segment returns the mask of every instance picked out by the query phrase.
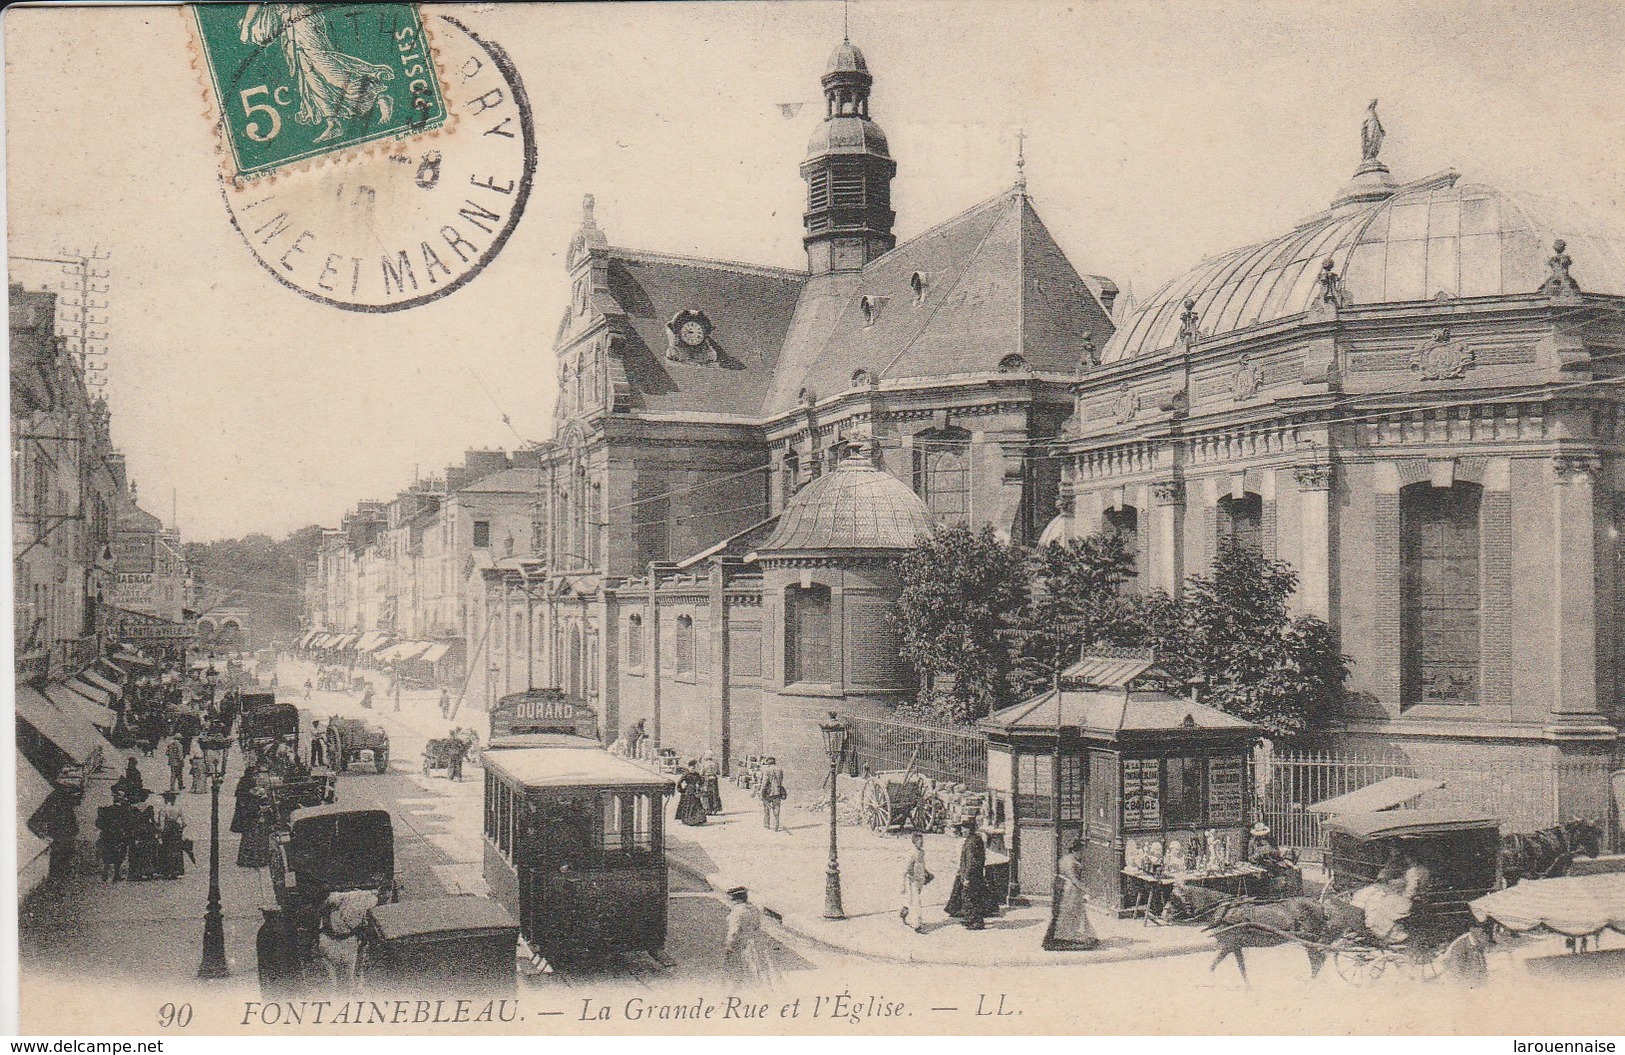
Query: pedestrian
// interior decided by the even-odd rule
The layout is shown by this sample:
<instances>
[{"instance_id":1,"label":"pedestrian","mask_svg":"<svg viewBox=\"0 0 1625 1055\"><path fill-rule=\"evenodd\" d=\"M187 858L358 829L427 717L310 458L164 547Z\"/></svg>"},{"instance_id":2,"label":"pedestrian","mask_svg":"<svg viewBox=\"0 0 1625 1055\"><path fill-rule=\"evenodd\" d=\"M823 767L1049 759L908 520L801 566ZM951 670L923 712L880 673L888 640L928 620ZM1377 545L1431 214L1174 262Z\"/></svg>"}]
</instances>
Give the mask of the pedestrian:
<instances>
[{"instance_id":1,"label":"pedestrian","mask_svg":"<svg viewBox=\"0 0 1625 1055\"><path fill-rule=\"evenodd\" d=\"M911 837L912 849L904 870L903 903L900 913L901 921L918 933L924 933L923 906L923 894L925 886L934 880L934 876L926 865L923 832L914 832Z\"/></svg>"},{"instance_id":2,"label":"pedestrian","mask_svg":"<svg viewBox=\"0 0 1625 1055\"><path fill-rule=\"evenodd\" d=\"M264 791L258 787L257 765L251 761L245 768L234 793L235 805L230 831L242 835L236 860L238 867L260 868L269 863L268 824L263 810Z\"/></svg>"},{"instance_id":3,"label":"pedestrian","mask_svg":"<svg viewBox=\"0 0 1625 1055\"><path fill-rule=\"evenodd\" d=\"M135 756L131 755L127 759L126 769L123 775L115 781L112 790L116 798L122 794L126 802L132 801L136 792L145 790L144 781Z\"/></svg>"},{"instance_id":4,"label":"pedestrian","mask_svg":"<svg viewBox=\"0 0 1625 1055\"><path fill-rule=\"evenodd\" d=\"M370 682L367 682L360 702L360 706L365 709L373 709L374 689Z\"/></svg>"},{"instance_id":5,"label":"pedestrian","mask_svg":"<svg viewBox=\"0 0 1625 1055\"><path fill-rule=\"evenodd\" d=\"M776 831L782 831L780 815L782 803L787 796L784 773L773 756L769 756L764 759L758 774L758 793L762 803L764 828Z\"/></svg>"},{"instance_id":6,"label":"pedestrian","mask_svg":"<svg viewBox=\"0 0 1625 1055\"><path fill-rule=\"evenodd\" d=\"M76 810L83 798L75 785L57 781L36 815L36 828L39 835L50 840L48 876L54 880L63 880L72 873L77 840L80 829Z\"/></svg>"},{"instance_id":7,"label":"pedestrian","mask_svg":"<svg viewBox=\"0 0 1625 1055\"><path fill-rule=\"evenodd\" d=\"M104 882L114 882L123 880L123 867L127 849L125 834L128 806L116 797L112 804L98 808L96 825L98 829L97 848L102 868L102 878Z\"/></svg>"},{"instance_id":8,"label":"pedestrian","mask_svg":"<svg viewBox=\"0 0 1625 1055\"><path fill-rule=\"evenodd\" d=\"M178 736L172 736L165 748L165 756L170 770L170 781L169 790L176 791L185 788L185 771L186 753Z\"/></svg>"},{"instance_id":9,"label":"pedestrian","mask_svg":"<svg viewBox=\"0 0 1625 1055\"><path fill-rule=\"evenodd\" d=\"M327 766L325 737L319 720L313 720L312 725L310 752L310 764L312 769Z\"/></svg>"},{"instance_id":10,"label":"pedestrian","mask_svg":"<svg viewBox=\"0 0 1625 1055\"><path fill-rule=\"evenodd\" d=\"M190 769L191 783L191 794L204 794L204 783L207 772L207 761L200 743L194 742L191 747L188 760Z\"/></svg>"},{"instance_id":11,"label":"pedestrian","mask_svg":"<svg viewBox=\"0 0 1625 1055\"><path fill-rule=\"evenodd\" d=\"M448 779L460 783L463 779L463 764L470 745L460 736L461 730L456 730L452 735L451 740L453 745L448 762Z\"/></svg>"},{"instance_id":12,"label":"pedestrian","mask_svg":"<svg viewBox=\"0 0 1625 1055\"><path fill-rule=\"evenodd\" d=\"M723 965L731 990L773 987L773 964L764 946L761 909L749 902L747 888L740 886L727 891L729 906L723 955Z\"/></svg>"},{"instance_id":13,"label":"pedestrian","mask_svg":"<svg viewBox=\"0 0 1625 1055\"><path fill-rule=\"evenodd\" d=\"M311 680L307 678L304 683L303 688L303 698L308 701L311 697L313 688L313 684Z\"/></svg>"},{"instance_id":14,"label":"pedestrian","mask_svg":"<svg viewBox=\"0 0 1625 1055\"><path fill-rule=\"evenodd\" d=\"M128 879L133 880L149 880L158 876L158 828L153 806L145 803L151 792L144 790L138 793L138 805L128 806L126 838L127 845Z\"/></svg>"},{"instance_id":15,"label":"pedestrian","mask_svg":"<svg viewBox=\"0 0 1625 1055\"><path fill-rule=\"evenodd\" d=\"M676 811L676 819L687 826L704 826L707 822L707 814L702 797L703 781L696 769L696 761L690 760L686 765L677 783L679 799Z\"/></svg>"},{"instance_id":16,"label":"pedestrian","mask_svg":"<svg viewBox=\"0 0 1625 1055\"><path fill-rule=\"evenodd\" d=\"M998 904L987 882L985 873L986 847L974 819L968 819L961 825L966 834L962 844L959 870L945 908L947 915L960 919L965 929L980 930L985 928L985 917L998 914Z\"/></svg>"},{"instance_id":17,"label":"pedestrian","mask_svg":"<svg viewBox=\"0 0 1625 1055\"><path fill-rule=\"evenodd\" d=\"M448 689L444 687L440 690L439 699L439 707L443 720L449 720L451 700Z\"/></svg>"},{"instance_id":18,"label":"pedestrian","mask_svg":"<svg viewBox=\"0 0 1625 1055\"><path fill-rule=\"evenodd\" d=\"M718 815L722 813L722 804L720 789L721 768L717 761L713 752L707 751L701 761L698 771L703 783L702 791L703 803L708 815Z\"/></svg>"},{"instance_id":19,"label":"pedestrian","mask_svg":"<svg viewBox=\"0 0 1625 1055\"><path fill-rule=\"evenodd\" d=\"M1086 950L1098 947L1099 940L1089 921L1087 912L1088 898L1084 884L1086 875L1082 855L1085 845L1082 840L1074 839L1058 862L1051 904L1052 910L1051 919L1041 947L1048 951Z\"/></svg>"},{"instance_id":20,"label":"pedestrian","mask_svg":"<svg viewBox=\"0 0 1625 1055\"><path fill-rule=\"evenodd\" d=\"M273 672L270 679L270 687L273 691L279 687L279 682L278 675Z\"/></svg>"},{"instance_id":21,"label":"pedestrian","mask_svg":"<svg viewBox=\"0 0 1625 1055\"><path fill-rule=\"evenodd\" d=\"M185 873L185 834L186 823L184 815L177 804L177 792L167 791L162 794L163 806L157 813L158 835L158 874L167 879L178 879Z\"/></svg>"}]
</instances>

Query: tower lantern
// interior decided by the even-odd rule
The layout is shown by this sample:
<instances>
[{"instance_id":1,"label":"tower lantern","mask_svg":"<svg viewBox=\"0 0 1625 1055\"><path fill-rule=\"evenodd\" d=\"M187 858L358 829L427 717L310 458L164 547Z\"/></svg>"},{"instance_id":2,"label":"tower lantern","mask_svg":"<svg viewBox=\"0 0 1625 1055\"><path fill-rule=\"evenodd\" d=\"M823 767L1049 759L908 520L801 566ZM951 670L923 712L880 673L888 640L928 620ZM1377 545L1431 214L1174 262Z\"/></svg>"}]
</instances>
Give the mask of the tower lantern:
<instances>
[{"instance_id":1,"label":"tower lantern","mask_svg":"<svg viewBox=\"0 0 1625 1055\"><path fill-rule=\"evenodd\" d=\"M890 206L890 182L896 171L884 133L868 116L873 79L861 50L847 40L834 50L821 81L826 98L826 116L812 135L800 173L809 186L804 239L811 275L857 270L896 244L892 231L895 215Z\"/></svg>"}]
</instances>

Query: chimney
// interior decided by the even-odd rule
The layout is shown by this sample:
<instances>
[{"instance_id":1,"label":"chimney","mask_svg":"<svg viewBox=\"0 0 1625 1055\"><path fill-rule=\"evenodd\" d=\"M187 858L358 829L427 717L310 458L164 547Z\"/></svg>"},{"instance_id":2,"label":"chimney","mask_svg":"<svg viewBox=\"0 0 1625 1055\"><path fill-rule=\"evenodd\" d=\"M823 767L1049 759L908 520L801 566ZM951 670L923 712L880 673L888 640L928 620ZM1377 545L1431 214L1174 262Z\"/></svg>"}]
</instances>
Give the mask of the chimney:
<instances>
[{"instance_id":1,"label":"chimney","mask_svg":"<svg viewBox=\"0 0 1625 1055\"><path fill-rule=\"evenodd\" d=\"M471 482L469 478L468 470L461 466L448 466L445 471L445 489L448 494L459 490Z\"/></svg>"},{"instance_id":2,"label":"chimney","mask_svg":"<svg viewBox=\"0 0 1625 1055\"><path fill-rule=\"evenodd\" d=\"M470 474L469 482L477 481L508 468L508 455L502 450L467 450L465 454L465 467Z\"/></svg>"}]
</instances>

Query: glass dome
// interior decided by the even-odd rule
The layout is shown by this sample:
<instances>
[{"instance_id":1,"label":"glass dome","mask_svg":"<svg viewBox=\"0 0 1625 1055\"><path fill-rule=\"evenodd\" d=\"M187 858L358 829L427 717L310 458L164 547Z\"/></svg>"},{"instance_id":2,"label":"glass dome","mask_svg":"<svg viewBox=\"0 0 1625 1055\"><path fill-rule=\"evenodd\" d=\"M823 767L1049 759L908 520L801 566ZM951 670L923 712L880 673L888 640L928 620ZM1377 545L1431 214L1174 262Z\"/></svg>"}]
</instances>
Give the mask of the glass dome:
<instances>
[{"instance_id":1,"label":"glass dome","mask_svg":"<svg viewBox=\"0 0 1625 1055\"><path fill-rule=\"evenodd\" d=\"M1353 305L1535 294L1545 279L1554 240L1563 238L1573 262L1571 273L1583 292L1625 295L1625 224L1531 195L1512 195L1481 184L1461 184L1455 172L1402 187L1387 200L1331 210L1305 222L1284 236L1222 254L1168 283L1130 317L1102 350L1105 363L1158 352L1175 344L1186 300L1193 300L1201 336L1210 337L1301 314L1312 304L1322 261L1330 256Z\"/></svg>"}]
</instances>

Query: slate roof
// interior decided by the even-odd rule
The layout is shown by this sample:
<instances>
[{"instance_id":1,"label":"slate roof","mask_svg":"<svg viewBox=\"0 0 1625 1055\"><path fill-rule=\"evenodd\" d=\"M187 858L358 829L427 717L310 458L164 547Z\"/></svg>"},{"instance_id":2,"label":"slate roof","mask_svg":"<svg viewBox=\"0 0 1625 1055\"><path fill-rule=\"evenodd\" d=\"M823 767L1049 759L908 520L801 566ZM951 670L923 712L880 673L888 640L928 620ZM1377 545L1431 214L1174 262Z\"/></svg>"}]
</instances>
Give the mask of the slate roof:
<instances>
[{"instance_id":1,"label":"slate roof","mask_svg":"<svg viewBox=\"0 0 1625 1055\"><path fill-rule=\"evenodd\" d=\"M782 512L772 535L757 550L758 554L844 550L909 549L932 528L929 511L920 498L901 481L861 457L849 457L840 466L797 491Z\"/></svg>"},{"instance_id":2,"label":"slate roof","mask_svg":"<svg viewBox=\"0 0 1625 1055\"><path fill-rule=\"evenodd\" d=\"M635 412L698 412L756 418L769 386L806 275L793 271L611 248L608 270L608 290L631 335L624 348L624 364ZM668 337L666 323L683 310L703 311L713 326L711 337L719 355L716 363L691 363L667 359Z\"/></svg>"},{"instance_id":3,"label":"slate roof","mask_svg":"<svg viewBox=\"0 0 1625 1055\"><path fill-rule=\"evenodd\" d=\"M1032 370L1075 373L1088 341L1099 350L1113 332L1113 324L1091 289L1056 244L1025 193L1018 189L991 198L873 260L858 275L821 277L809 281L792 323L777 377L763 411L769 417L793 408L804 388L821 398L850 388L858 368L884 380L996 371L1006 357L1018 353ZM926 284L924 299L917 304L912 279L919 272ZM866 296L876 310L868 316L863 309Z\"/></svg>"},{"instance_id":4,"label":"slate roof","mask_svg":"<svg viewBox=\"0 0 1625 1055\"><path fill-rule=\"evenodd\" d=\"M1258 731L1254 725L1212 707L1158 691L1077 691L1062 689L1058 720L1063 727L1112 737L1122 733L1139 733L1192 731L1244 733ZM982 727L1005 732L1054 730L1058 722L1054 690L1017 705L998 711L977 723Z\"/></svg>"}]
</instances>

